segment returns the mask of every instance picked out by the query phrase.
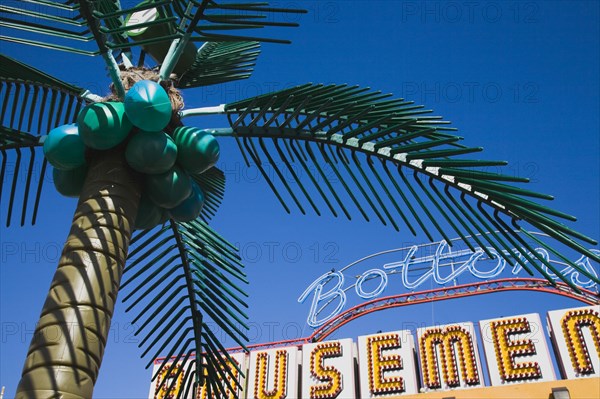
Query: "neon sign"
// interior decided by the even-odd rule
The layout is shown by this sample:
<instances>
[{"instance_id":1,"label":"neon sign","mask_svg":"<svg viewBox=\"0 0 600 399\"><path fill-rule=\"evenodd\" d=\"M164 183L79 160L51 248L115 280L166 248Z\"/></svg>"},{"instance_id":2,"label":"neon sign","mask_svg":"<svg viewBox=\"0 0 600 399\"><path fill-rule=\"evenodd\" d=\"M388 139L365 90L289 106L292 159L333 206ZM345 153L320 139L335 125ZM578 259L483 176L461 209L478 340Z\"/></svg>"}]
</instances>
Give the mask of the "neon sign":
<instances>
[{"instance_id":1,"label":"neon sign","mask_svg":"<svg viewBox=\"0 0 600 399\"><path fill-rule=\"evenodd\" d=\"M435 243L418 245L381 252L365 257L337 271L331 271L320 276L307 287L297 300L302 303L312 298L307 321L308 326L316 328L326 323L344 310L349 295L354 291L357 297L368 300L381 296L392 282L395 290L399 287L408 290L415 290L427 283L435 283L439 285L453 284L459 279L469 279L490 280L498 277L509 270L514 277L523 271L520 265L510 266L504 258L493 248L486 248L487 252L495 257L490 258L482 248L468 249L455 249L456 243L452 246L443 240ZM597 284L581 275L578 271L568 264L552 259L547 250L536 247L535 251L548 261L562 267L561 273L568 278L579 288L597 289ZM359 275L353 284L347 284L345 272L352 267L377 261L379 268L370 268ZM598 276L597 267L593 266L588 257L582 256L573 263L588 271L594 276ZM558 280L558 276L544 266L545 271L553 279ZM591 253L600 254L600 250L591 249ZM394 259L389 260L391 255Z\"/></svg>"}]
</instances>

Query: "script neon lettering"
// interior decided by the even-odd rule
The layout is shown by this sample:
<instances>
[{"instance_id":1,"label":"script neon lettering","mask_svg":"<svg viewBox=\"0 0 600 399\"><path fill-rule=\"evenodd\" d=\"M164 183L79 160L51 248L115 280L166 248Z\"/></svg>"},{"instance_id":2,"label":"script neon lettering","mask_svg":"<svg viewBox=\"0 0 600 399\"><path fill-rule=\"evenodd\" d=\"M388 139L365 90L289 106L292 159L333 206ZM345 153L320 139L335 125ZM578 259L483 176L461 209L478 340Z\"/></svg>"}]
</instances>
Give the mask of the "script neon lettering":
<instances>
[{"instance_id":1,"label":"script neon lettering","mask_svg":"<svg viewBox=\"0 0 600 399\"><path fill-rule=\"evenodd\" d=\"M372 269L367 271L360 276L356 283L355 288L356 292L361 298L368 299L376 297L381 294L386 287L388 282L388 278L386 273L378 269ZM370 292L366 292L363 288L363 284L367 281L376 278L380 278L380 283L374 290Z\"/></svg>"},{"instance_id":2,"label":"script neon lettering","mask_svg":"<svg viewBox=\"0 0 600 399\"><path fill-rule=\"evenodd\" d=\"M477 262L485 253L481 248L477 248L475 252L468 250L460 250L452 252L451 248L446 241L441 241L436 248L434 255L417 258L412 258L419 248L416 245L410 248L404 260L400 262L384 264L384 269L401 268L402 276L402 282L405 288L410 289L416 289L426 281L431 278L438 284L442 285L451 282L462 274L468 271L475 277L483 279L493 278L502 272L506 266L506 262L499 256L495 250L488 248L489 252L496 257L497 261L495 266L490 270L486 271L477 269ZM465 256L470 256L467 260L461 263L457 261L458 267L454 268L450 274L443 276L440 272L440 268L443 263L448 261L453 262ZM411 265L415 269L421 269L424 264L430 265L427 271L419 276L415 281L410 281L409 277Z\"/></svg>"},{"instance_id":3,"label":"script neon lettering","mask_svg":"<svg viewBox=\"0 0 600 399\"><path fill-rule=\"evenodd\" d=\"M308 319L307 320L307 324L312 327L317 327L323 324L341 312L346 302L346 294L342 289L344 282L344 275L340 272L329 272L318 279L309 286L299 298L298 302L303 303L313 290L314 292ZM330 304L334 300L338 301L337 305L333 311L328 315L317 320L317 316L323 308L323 307L319 308L319 304L325 301L324 307ZM323 287L333 279L337 279L337 283L328 291L323 294Z\"/></svg>"},{"instance_id":4,"label":"script neon lettering","mask_svg":"<svg viewBox=\"0 0 600 399\"><path fill-rule=\"evenodd\" d=\"M569 276L572 282L579 287L584 288L593 288L596 284L592 279L582 276L581 273L571 266L567 266L562 269L560 273L565 276ZM578 260L574 261L573 263L597 278L598 276L596 270L592 265L589 258L585 256L581 256ZM550 260L549 252L542 248L535 250L547 260ZM551 278L558 280L558 276L546 266L542 266ZM591 249L590 251L596 255L600 255L600 250ZM519 269L515 269L518 273L520 266Z\"/></svg>"},{"instance_id":5,"label":"script neon lettering","mask_svg":"<svg viewBox=\"0 0 600 399\"><path fill-rule=\"evenodd\" d=\"M303 292L297 302L302 303L312 294L312 300L307 321L308 325L315 328L328 322L342 312L347 301L347 290L354 287L356 294L363 299L370 299L380 296L388 286L388 275L394 273L400 274L402 286L409 290L415 290L427 281L431 280L440 285L451 283L464 274L484 280L494 279L503 273L507 266L506 260L493 248L476 248L474 252L469 249L454 250L446 241L442 240L437 245L432 255L415 257L420 247L415 245L407 248L382 252L384 253L405 251L404 259L394 262L384 263L381 269L371 269L358 276L355 284L344 287L344 274L339 271L328 272L317 279ZM593 280L584 278L573 266L566 266L560 273L564 276L568 276L575 285L584 288L593 288L596 284ZM592 274L598 276L588 257L583 256L574 263ZM367 290L362 286L367 282L379 278L379 283L375 289ZM534 250L545 259L551 261L549 254L546 250L539 248ZM373 254L353 263L342 270L358 264L363 260L373 258L380 254ZM517 264L512 269L512 274L517 275L523 268ZM541 264L551 278L558 280L558 276ZM442 274L442 266L451 272ZM591 253L600 254L599 250L591 249ZM321 315L327 309L329 314ZM494 257L490 259L486 252ZM481 267L488 264L489 268Z\"/></svg>"}]
</instances>

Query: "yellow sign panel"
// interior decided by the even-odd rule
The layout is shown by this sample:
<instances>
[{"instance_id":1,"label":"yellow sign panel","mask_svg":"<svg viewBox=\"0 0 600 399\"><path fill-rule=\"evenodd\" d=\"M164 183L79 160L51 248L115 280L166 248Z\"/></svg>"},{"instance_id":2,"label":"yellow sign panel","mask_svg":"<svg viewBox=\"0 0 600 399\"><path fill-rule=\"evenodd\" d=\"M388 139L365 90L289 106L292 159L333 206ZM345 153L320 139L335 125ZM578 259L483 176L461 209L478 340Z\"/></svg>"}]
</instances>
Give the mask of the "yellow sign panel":
<instances>
[{"instance_id":1,"label":"yellow sign panel","mask_svg":"<svg viewBox=\"0 0 600 399\"><path fill-rule=\"evenodd\" d=\"M180 372L181 366L177 365L172 368L168 365L162 369L156 378L156 387L154 397L154 399L171 399L176 398L179 393L184 376L184 372Z\"/></svg>"},{"instance_id":2,"label":"yellow sign panel","mask_svg":"<svg viewBox=\"0 0 600 399\"><path fill-rule=\"evenodd\" d=\"M328 342L319 344L311 351L310 358L310 372L313 377L323 384L313 385L310 388L310 399L322 399L337 398L342 390L342 376L339 370L332 366L327 366L323 363L325 359L339 357L343 354L340 341Z\"/></svg>"},{"instance_id":3,"label":"yellow sign panel","mask_svg":"<svg viewBox=\"0 0 600 399\"><path fill-rule=\"evenodd\" d=\"M415 363L415 340L410 330L406 330L360 336L356 344L351 339L347 339L252 351L249 356L244 353L235 353L230 356L238 367L232 367L230 372L217 373L226 379L225 392L203 385L194 392L195 386L184 383L191 375L190 369L196 360L191 360L184 364L156 364L149 399L173 399L180 395L186 399L234 399L237 394L240 399L331 399L338 398L351 399L357 396L366 399L404 396L424 392L473 388L477 393L484 384L473 322L418 328L417 336L419 364ZM535 313L480 321L481 336L487 361L487 369L492 386L502 386L523 383L555 381L555 375L543 325L539 315ZM558 310L547 313L552 338L558 355L557 362L565 378L569 380L600 376L600 306L590 306L579 308ZM470 395L461 391L456 396L466 397ZM420 385L417 380L420 370L422 376ZM248 381L238 369L249 376ZM360 384L355 384L355 378L360 378Z\"/></svg>"},{"instance_id":4,"label":"yellow sign panel","mask_svg":"<svg viewBox=\"0 0 600 399\"><path fill-rule=\"evenodd\" d=\"M254 399L275 399L296 398L298 390L298 379L297 375L298 371L298 349L294 347L271 349L250 352L250 358L248 374L248 386L246 392L246 397Z\"/></svg>"},{"instance_id":5,"label":"yellow sign panel","mask_svg":"<svg viewBox=\"0 0 600 399\"><path fill-rule=\"evenodd\" d=\"M594 370L590 354L590 348L586 344L584 337L583 329L587 327L591 333L592 339L596 350L595 357L600 356L600 315L597 310L589 309L573 310L566 313L561 322L563 332L566 339L572 364L577 373L584 374L591 374L600 370Z\"/></svg>"},{"instance_id":6,"label":"yellow sign panel","mask_svg":"<svg viewBox=\"0 0 600 399\"><path fill-rule=\"evenodd\" d=\"M361 398L366 399L372 398L395 397L401 394L410 394L418 392L417 381L417 370L415 362L414 341L412 333L408 330L401 330L358 337L358 357Z\"/></svg>"},{"instance_id":7,"label":"yellow sign panel","mask_svg":"<svg viewBox=\"0 0 600 399\"><path fill-rule=\"evenodd\" d=\"M518 315L518 316L480 321L480 325L490 378L492 385L500 385L527 382L546 381L555 380L555 375L544 331L546 330L538 314L532 314Z\"/></svg>"},{"instance_id":8,"label":"yellow sign panel","mask_svg":"<svg viewBox=\"0 0 600 399\"><path fill-rule=\"evenodd\" d=\"M227 359L228 371L223 370L223 375L227 375L227 383L224 384L226 396L223 396L221 392L213 387L209 388L207 382L208 371L204 368L204 383L193 392L191 386L183 386L183 382L186 375L186 371L180 372L181 368L186 369L193 366L194 360L187 362L185 365L181 364L176 365L168 364L161 370L154 369L154 373L158 373L152 388L153 393L149 398L156 399L174 399L180 396L187 399L215 399L219 398L234 399L236 396L241 397L240 393L243 388L245 380L237 369L245 370L246 366L245 357L243 353L230 354L231 360L236 364L236 368Z\"/></svg>"},{"instance_id":9,"label":"yellow sign panel","mask_svg":"<svg viewBox=\"0 0 600 399\"><path fill-rule=\"evenodd\" d=\"M491 332L496 355L496 359L501 379L505 381L512 381L537 379L542 377L541 369L538 363L534 361L524 362L518 362L517 358L523 356L536 355L535 347L531 339L513 339L512 336L519 334L526 334L531 332L531 328L527 319L522 318L506 319L492 322L490 325Z\"/></svg>"},{"instance_id":10,"label":"yellow sign panel","mask_svg":"<svg viewBox=\"0 0 600 399\"><path fill-rule=\"evenodd\" d=\"M236 399L236 394L241 388L239 380L240 378L240 374L236 367L234 367L232 363L228 361L227 364L229 368L229 372L225 371L227 382L224 386L225 394L226 394L225 398L230 399ZM198 389L196 399L222 399L223 397L222 393L207 384L207 372L205 372L204 382ZM240 367L240 363L233 359L237 367ZM219 382L223 381L222 377L219 378Z\"/></svg>"},{"instance_id":11,"label":"yellow sign panel","mask_svg":"<svg viewBox=\"0 0 600 399\"><path fill-rule=\"evenodd\" d=\"M600 377L600 306L589 306L580 308L556 310L548 313L548 320L553 341L556 348L560 367L564 377L569 379L578 378Z\"/></svg>"},{"instance_id":12,"label":"yellow sign panel","mask_svg":"<svg viewBox=\"0 0 600 399\"><path fill-rule=\"evenodd\" d=\"M373 395L377 395L395 393L401 393L405 390L403 378L398 376L391 377L387 377L386 373L397 370L401 370L403 366L402 358L398 354L388 355L383 354L385 350L400 348L400 334L386 334L373 336L367 338L367 346L368 356L367 361L368 365L369 387L370 391Z\"/></svg>"},{"instance_id":13,"label":"yellow sign panel","mask_svg":"<svg viewBox=\"0 0 600 399\"><path fill-rule=\"evenodd\" d=\"M462 324L450 325L440 327L426 328L419 329L419 351L424 387L428 389L442 389L481 386L480 368L476 348L474 330L471 322Z\"/></svg>"},{"instance_id":14,"label":"yellow sign panel","mask_svg":"<svg viewBox=\"0 0 600 399\"><path fill-rule=\"evenodd\" d=\"M354 380L355 365L354 344L351 339L343 339L334 341L304 344L302 348L302 379L301 390L297 398L308 399L331 399L336 398L355 399L356 387Z\"/></svg>"},{"instance_id":15,"label":"yellow sign panel","mask_svg":"<svg viewBox=\"0 0 600 399\"><path fill-rule=\"evenodd\" d=\"M288 358L287 350L277 350L275 356L274 374L273 385L274 385L270 390L267 386L268 372L268 354L265 352L259 353L256 358L256 362L255 366L257 373L255 378L254 395L254 399L285 399L287 391L287 380Z\"/></svg>"}]
</instances>

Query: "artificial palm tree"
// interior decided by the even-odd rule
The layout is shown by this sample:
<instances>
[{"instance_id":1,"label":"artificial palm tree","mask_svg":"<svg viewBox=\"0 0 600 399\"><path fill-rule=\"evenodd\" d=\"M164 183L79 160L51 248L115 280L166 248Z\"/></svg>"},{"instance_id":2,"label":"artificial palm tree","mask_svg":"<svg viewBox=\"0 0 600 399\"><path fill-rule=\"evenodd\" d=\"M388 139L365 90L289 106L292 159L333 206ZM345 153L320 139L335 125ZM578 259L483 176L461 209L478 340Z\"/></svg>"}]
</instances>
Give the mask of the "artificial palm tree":
<instances>
[{"instance_id":1,"label":"artificial palm tree","mask_svg":"<svg viewBox=\"0 0 600 399\"><path fill-rule=\"evenodd\" d=\"M509 183L525 183L526 179L486 172L484 168L506 163L463 157L482 150L462 145L449 124L413 102L355 86L308 84L216 107L180 109L176 99L179 91L250 77L261 41L285 41L230 33L269 26L296 26L267 20L265 15L303 11L268 7L266 3L243 2L233 3L217 0L149 0L124 10L118 0L88 0L72 1L26 0L18 5L0 5L3 40L78 54L103 56L112 81L112 98L102 98L6 56L0 59L1 111L2 192L8 196L7 226L20 210L20 223L35 223L47 163L45 158L36 183L35 159L53 127L76 121L97 102L126 101L138 81L156 81L169 92L171 114L163 130L174 140L187 129L182 122L189 116L224 114L230 127L201 132L204 137L235 141L247 164L255 164L287 213L295 206L303 213L311 209L320 216L323 210L350 219L356 211L366 220L373 218L398 230L404 225L413 235L423 234L430 240L457 234L469 248L480 247L490 258L499 257L532 273L537 271L553 282L549 273L555 273L576 291L577 287L531 245L540 246L594 281L599 279L563 255L568 247L600 263L600 257L586 249L582 243L597 243L560 222L576 218L536 202L553 198ZM91 398L119 290L125 288L127 310L136 310L143 336L140 345L151 362L161 355L164 360L155 376L166 370L174 377L161 383L167 392L179 384L178 397L185 397L207 378L207 388L226 397L233 363L209 326L209 319L244 346L244 292L237 283L246 281L235 247L208 226L224 194L224 174L214 166L188 175L204 196L204 205L196 219L181 221L172 205L151 223L147 220L150 209L143 200L149 179L130 165L127 155L137 129L109 149L88 148L79 175L57 173L63 181L82 180L72 226L26 360L17 398L46 397ZM10 153L19 163L29 161L24 185L15 172L12 181L5 181L6 160ZM45 330L55 328L64 330L60 342L46 340ZM294 166L306 172L309 182L301 180ZM531 231L539 230L549 238L542 240ZM274 175L266 172L265 162L273 168ZM294 177L291 185L284 175Z\"/></svg>"}]
</instances>

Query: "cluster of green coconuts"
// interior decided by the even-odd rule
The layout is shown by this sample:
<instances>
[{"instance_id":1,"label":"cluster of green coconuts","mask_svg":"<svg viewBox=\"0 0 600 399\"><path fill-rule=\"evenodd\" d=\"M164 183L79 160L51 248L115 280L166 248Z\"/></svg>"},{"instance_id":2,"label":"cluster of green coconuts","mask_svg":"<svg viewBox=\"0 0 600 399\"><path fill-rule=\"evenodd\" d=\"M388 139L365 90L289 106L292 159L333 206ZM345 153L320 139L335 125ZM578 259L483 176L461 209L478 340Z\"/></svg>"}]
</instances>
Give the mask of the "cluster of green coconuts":
<instances>
[{"instance_id":1,"label":"cluster of green coconuts","mask_svg":"<svg viewBox=\"0 0 600 399\"><path fill-rule=\"evenodd\" d=\"M137 81L126 94L123 102L106 102L89 104L79 114L76 123L59 126L50 131L43 144L44 153L48 161L54 168L53 172L54 184L58 192L68 197L79 197L87 172L86 151L90 149L103 151L112 149L127 140L125 158L130 167L144 175L144 186L134 226L138 229L148 229L165 222L169 218L184 222L195 219L199 215L205 200L204 193L191 176L197 176L210 168L217 162L219 155L219 146L214 136L204 130L188 127L177 127L170 135L163 131L171 120L172 109L168 94L158 83L148 80Z\"/></svg>"}]
</instances>

